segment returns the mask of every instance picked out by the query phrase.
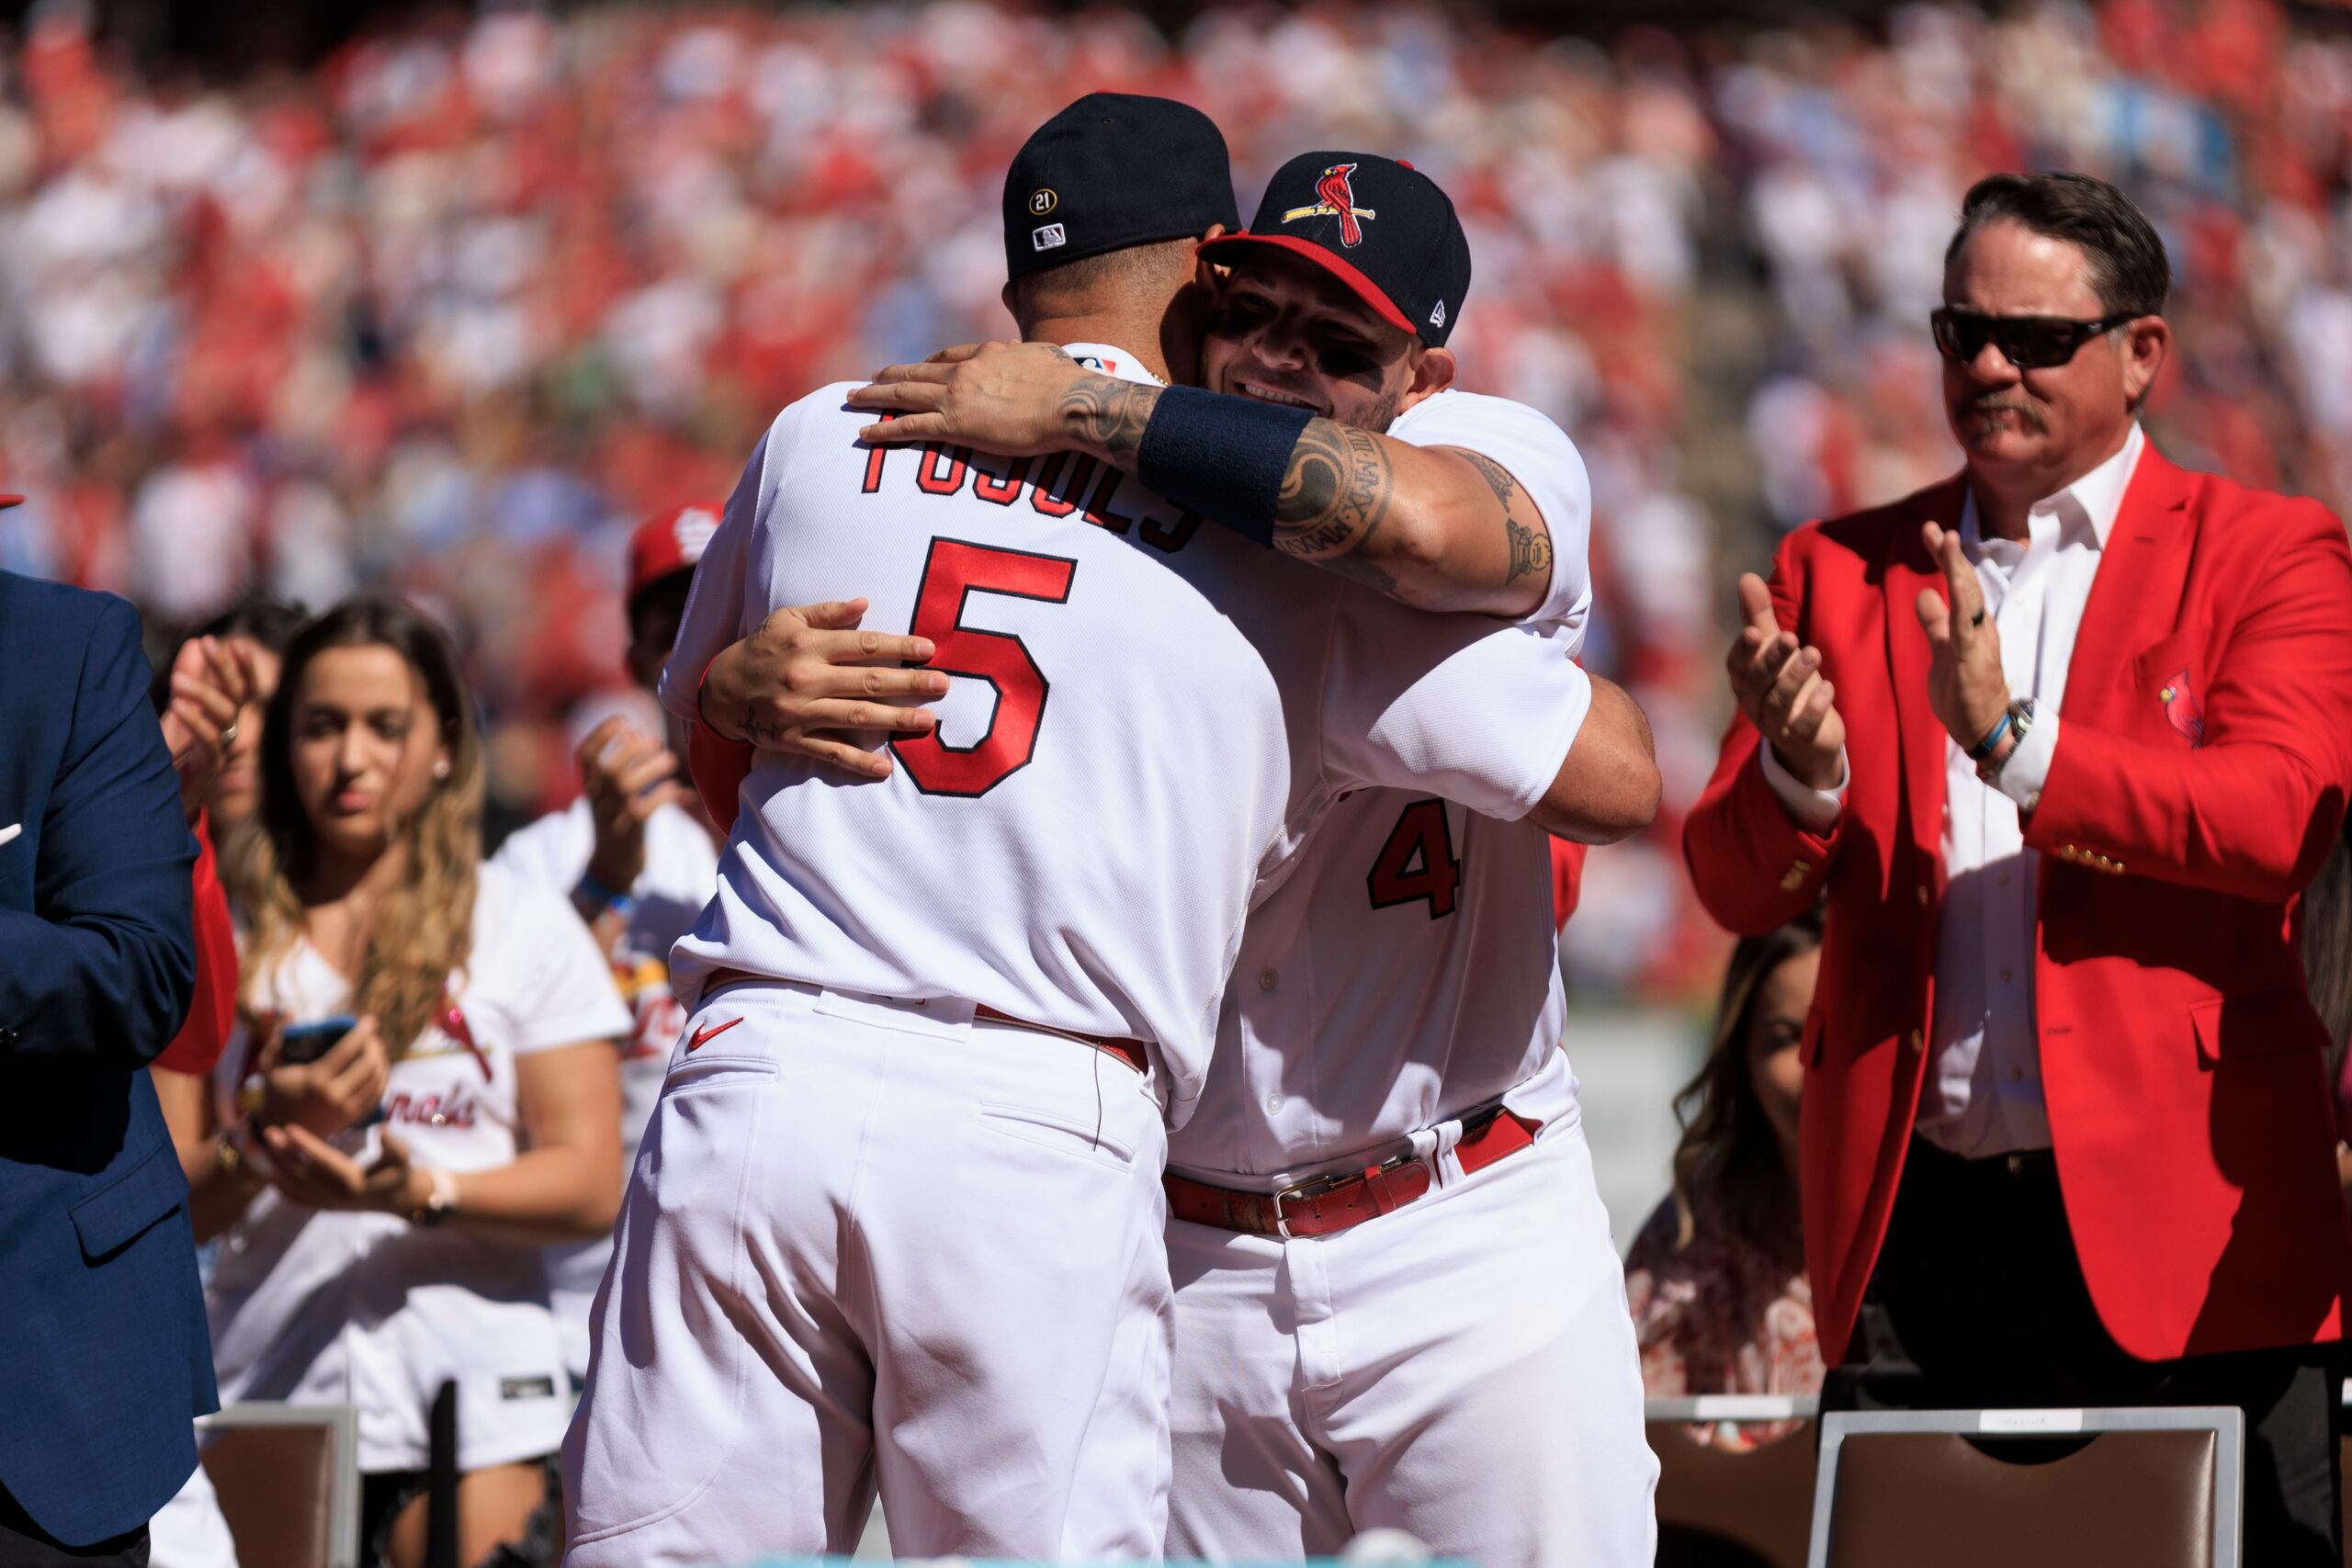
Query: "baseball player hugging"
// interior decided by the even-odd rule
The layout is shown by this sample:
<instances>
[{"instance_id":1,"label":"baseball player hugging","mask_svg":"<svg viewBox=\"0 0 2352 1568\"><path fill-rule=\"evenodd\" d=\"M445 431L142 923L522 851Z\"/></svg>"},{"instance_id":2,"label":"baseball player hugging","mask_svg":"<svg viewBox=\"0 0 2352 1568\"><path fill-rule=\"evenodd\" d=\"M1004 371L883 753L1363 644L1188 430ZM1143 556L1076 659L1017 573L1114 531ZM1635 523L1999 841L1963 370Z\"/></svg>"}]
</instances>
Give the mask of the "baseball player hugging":
<instances>
[{"instance_id":1,"label":"baseball player hugging","mask_svg":"<svg viewBox=\"0 0 2352 1568\"><path fill-rule=\"evenodd\" d=\"M852 1548L878 1492L902 1554L1149 1561L1174 1548L1294 1553L1385 1521L1442 1538L1453 1522L1421 1495L1477 1480L1473 1445L1416 1472L1399 1450L1429 1409L1519 1377L1580 1380L1542 1419L1564 1438L1524 1461L1587 1465L1572 1505L1616 1511L1540 1550L1623 1562L1648 1534L1631 1328L1582 1303L1622 1299L1564 1068L1553 1052L1545 830L1600 842L1638 829L1656 806L1647 730L1624 694L1577 669L1587 502L1574 450L1529 411L1452 391L1444 337L1468 284L1467 247L1437 186L1402 164L1326 154L1290 207L1328 205L1331 166L1348 162L1351 269L1318 264L1322 219L1237 229L1224 140L1198 112L1162 99L1091 94L1046 122L1017 155L1005 186L1007 300L1029 344L967 351L802 399L769 428L702 560L661 695L717 747L756 736L745 715L699 700L777 606L865 596L891 685L847 731L865 761L845 772L776 750L740 758L717 897L672 963L692 1010L631 1177L565 1461L576 1568L718 1562ZM1407 1298L1408 1277L1481 1252L1522 1222L1574 1257L1501 1279L1570 1304L1567 1326L1481 1353L1465 1311ZM1330 953L1380 918L1387 984L1430 998L1409 1035L1327 998L1291 942ZM1262 1459L1212 1483L1190 1457L1217 1358L1239 1361L1227 1443ZM1170 1138L1208 1115L1186 1173L1232 1224L1170 1225ZM1502 1038L1457 1039L1442 1010L1490 984L1521 995ZM1526 917L1534 930L1475 977L1457 931ZM1261 1077L1325 1081L1295 1121ZM1183 1298L1223 1251L1242 1294ZM1416 1361L1377 1401L1359 1352ZM1249 1337L1240 1317L1297 1320L1286 1348ZM1250 1385L1314 1345L1305 1377L1271 1393ZM1368 1160L1380 1168L1360 1191L1314 1179ZM1359 820L1389 835L1361 859ZM1351 882L1362 915L1327 904Z\"/></svg>"}]
</instances>

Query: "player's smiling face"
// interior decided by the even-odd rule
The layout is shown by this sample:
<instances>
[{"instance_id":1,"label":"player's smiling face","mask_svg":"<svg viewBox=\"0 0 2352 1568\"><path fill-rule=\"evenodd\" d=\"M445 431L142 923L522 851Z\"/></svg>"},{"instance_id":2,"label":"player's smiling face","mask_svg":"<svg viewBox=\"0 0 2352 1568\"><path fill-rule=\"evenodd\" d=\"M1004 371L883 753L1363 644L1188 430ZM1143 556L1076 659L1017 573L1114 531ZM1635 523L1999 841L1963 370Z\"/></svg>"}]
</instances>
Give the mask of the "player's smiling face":
<instances>
[{"instance_id":1,"label":"player's smiling face","mask_svg":"<svg viewBox=\"0 0 2352 1568\"><path fill-rule=\"evenodd\" d=\"M1422 354L1419 340L1384 321L1329 274L1306 259L1255 245L1248 249L1225 278L1200 350L1203 385L1213 390L1304 409L1344 424L1381 432L1398 415L1414 388Z\"/></svg>"},{"instance_id":2,"label":"player's smiling face","mask_svg":"<svg viewBox=\"0 0 2352 1568\"><path fill-rule=\"evenodd\" d=\"M296 795L319 846L340 856L366 860L381 852L400 824L413 818L432 789L435 764L447 755L424 682L398 650L376 643L324 649L303 666L290 707L288 757Z\"/></svg>"}]
</instances>

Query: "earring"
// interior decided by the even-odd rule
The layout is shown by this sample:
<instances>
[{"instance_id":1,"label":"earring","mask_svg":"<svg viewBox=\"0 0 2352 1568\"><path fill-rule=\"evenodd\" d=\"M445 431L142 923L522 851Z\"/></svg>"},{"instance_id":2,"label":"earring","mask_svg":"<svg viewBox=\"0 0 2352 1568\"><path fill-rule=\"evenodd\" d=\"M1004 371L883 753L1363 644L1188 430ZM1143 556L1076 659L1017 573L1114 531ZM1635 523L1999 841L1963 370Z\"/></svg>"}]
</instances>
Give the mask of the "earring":
<instances>
[{"instance_id":1,"label":"earring","mask_svg":"<svg viewBox=\"0 0 2352 1568\"><path fill-rule=\"evenodd\" d=\"M450 765L447 758L436 761L434 769L434 777L437 780L446 780L450 774Z\"/></svg>"}]
</instances>

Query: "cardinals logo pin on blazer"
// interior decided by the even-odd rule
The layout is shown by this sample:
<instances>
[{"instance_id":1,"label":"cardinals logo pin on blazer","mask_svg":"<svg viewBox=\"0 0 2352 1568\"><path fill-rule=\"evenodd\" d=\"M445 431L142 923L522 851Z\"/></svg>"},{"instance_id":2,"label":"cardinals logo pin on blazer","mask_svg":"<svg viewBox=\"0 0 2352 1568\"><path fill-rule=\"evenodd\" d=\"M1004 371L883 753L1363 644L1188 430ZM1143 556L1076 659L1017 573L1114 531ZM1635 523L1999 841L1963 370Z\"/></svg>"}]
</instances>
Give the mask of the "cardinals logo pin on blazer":
<instances>
[{"instance_id":1,"label":"cardinals logo pin on blazer","mask_svg":"<svg viewBox=\"0 0 2352 1568\"><path fill-rule=\"evenodd\" d=\"M2204 734L2204 721L2201 705L2190 688L2188 671L2185 667L2166 678L2158 694L2166 718L2175 729L2188 739L2192 746L2201 746Z\"/></svg>"}]
</instances>

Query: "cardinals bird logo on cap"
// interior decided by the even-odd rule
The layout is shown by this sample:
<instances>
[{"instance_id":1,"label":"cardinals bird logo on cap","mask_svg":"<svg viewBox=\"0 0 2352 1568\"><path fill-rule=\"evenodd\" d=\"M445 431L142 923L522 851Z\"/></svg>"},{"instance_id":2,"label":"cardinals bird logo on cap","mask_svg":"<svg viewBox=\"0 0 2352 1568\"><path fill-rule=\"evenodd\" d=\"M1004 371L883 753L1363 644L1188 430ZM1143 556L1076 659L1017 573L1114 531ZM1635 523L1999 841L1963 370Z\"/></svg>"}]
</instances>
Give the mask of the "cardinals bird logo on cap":
<instances>
[{"instance_id":1,"label":"cardinals bird logo on cap","mask_svg":"<svg viewBox=\"0 0 2352 1568\"><path fill-rule=\"evenodd\" d=\"M1340 219L1341 245L1351 249L1362 243L1363 235L1360 220L1370 220L1376 216L1375 210L1356 207L1350 178L1359 164L1349 163L1329 166L1317 179L1316 187L1318 202L1285 210L1282 221L1285 224L1314 216L1336 216Z\"/></svg>"}]
</instances>

